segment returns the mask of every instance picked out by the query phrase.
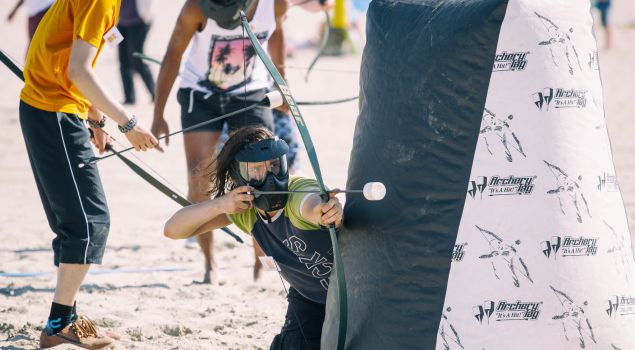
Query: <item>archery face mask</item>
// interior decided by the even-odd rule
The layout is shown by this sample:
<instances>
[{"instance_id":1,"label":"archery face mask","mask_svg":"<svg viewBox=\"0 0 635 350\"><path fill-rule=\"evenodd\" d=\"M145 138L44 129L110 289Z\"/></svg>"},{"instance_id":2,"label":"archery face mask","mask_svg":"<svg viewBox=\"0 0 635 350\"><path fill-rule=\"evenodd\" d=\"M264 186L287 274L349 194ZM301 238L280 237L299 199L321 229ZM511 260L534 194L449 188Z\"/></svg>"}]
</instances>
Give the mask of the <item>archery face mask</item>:
<instances>
[{"instance_id":1,"label":"archery face mask","mask_svg":"<svg viewBox=\"0 0 635 350\"><path fill-rule=\"evenodd\" d=\"M231 30L241 25L240 11L247 13L253 4L255 0L199 0L199 5L203 14L217 23L223 29Z\"/></svg>"},{"instance_id":2,"label":"archery face mask","mask_svg":"<svg viewBox=\"0 0 635 350\"><path fill-rule=\"evenodd\" d=\"M248 185L259 191L288 191L288 182L289 178L286 154L290 150L285 141L276 137L255 142L248 145L236 155L232 178L235 184L240 185ZM288 194L267 194L265 195L260 195L254 199L254 206L259 209L269 212L284 208L288 198Z\"/></svg>"}]
</instances>

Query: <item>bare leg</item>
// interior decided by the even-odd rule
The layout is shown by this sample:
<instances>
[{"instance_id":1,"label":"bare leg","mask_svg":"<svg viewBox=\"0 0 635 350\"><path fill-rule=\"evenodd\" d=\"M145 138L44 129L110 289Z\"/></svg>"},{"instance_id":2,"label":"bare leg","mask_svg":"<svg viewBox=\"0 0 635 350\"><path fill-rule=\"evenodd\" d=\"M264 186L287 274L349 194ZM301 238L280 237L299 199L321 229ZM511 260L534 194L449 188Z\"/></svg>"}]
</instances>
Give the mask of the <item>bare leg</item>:
<instances>
[{"instance_id":1,"label":"bare leg","mask_svg":"<svg viewBox=\"0 0 635 350\"><path fill-rule=\"evenodd\" d=\"M262 264L259 258L257 257L261 256L265 256L266 255L255 239L253 239L254 249L254 253L255 261L253 271L253 277L255 282L259 279L261 270L262 270Z\"/></svg>"},{"instance_id":2,"label":"bare leg","mask_svg":"<svg viewBox=\"0 0 635 350\"><path fill-rule=\"evenodd\" d=\"M198 203L209 199L207 192L209 188L209 182L208 175L211 169L209 167L215 156L215 150L220 136L220 132L199 131L201 132L190 132L184 134L184 139L188 173L188 199L194 203ZM216 263L213 256L213 236L211 231L200 235L197 238L205 260L205 272L202 283L215 283L217 279L216 268Z\"/></svg>"},{"instance_id":3,"label":"bare leg","mask_svg":"<svg viewBox=\"0 0 635 350\"><path fill-rule=\"evenodd\" d=\"M69 306L72 306L76 299L77 294L82 283L90 267L90 264L68 264L60 263L57 272L57 282L53 301L56 303Z\"/></svg>"},{"instance_id":4,"label":"bare leg","mask_svg":"<svg viewBox=\"0 0 635 350\"><path fill-rule=\"evenodd\" d=\"M208 232L197 236L197 241L202 252L204 256L204 267L205 269L204 276L201 282L204 284L212 284L216 283L217 277L217 265L214 259L213 254L213 232Z\"/></svg>"}]
</instances>

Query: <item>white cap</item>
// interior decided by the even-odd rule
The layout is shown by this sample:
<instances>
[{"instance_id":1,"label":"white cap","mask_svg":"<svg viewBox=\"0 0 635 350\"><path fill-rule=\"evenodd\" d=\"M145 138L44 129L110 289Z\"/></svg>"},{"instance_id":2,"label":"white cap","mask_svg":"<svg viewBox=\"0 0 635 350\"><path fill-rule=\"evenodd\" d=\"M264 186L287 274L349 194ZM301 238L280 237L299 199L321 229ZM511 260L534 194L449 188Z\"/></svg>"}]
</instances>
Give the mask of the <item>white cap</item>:
<instances>
[{"instance_id":1,"label":"white cap","mask_svg":"<svg viewBox=\"0 0 635 350\"><path fill-rule=\"evenodd\" d=\"M384 184L380 182L369 182L364 185L363 190L363 194L366 199L372 201L381 200L385 197L386 191Z\"/></svg>"},{"instance_id":2,"label":"white cap","mask_svg":"<svg viewBox=\"0 0 635 350\"><path fill-rule=\"evenodd\" d=\"M269 105L268 107L273 109L282 105L283 105L284 101L281 92L277 90L275 90L268 93L264 96L268 99Z\"/></svg>"}]
</instances>

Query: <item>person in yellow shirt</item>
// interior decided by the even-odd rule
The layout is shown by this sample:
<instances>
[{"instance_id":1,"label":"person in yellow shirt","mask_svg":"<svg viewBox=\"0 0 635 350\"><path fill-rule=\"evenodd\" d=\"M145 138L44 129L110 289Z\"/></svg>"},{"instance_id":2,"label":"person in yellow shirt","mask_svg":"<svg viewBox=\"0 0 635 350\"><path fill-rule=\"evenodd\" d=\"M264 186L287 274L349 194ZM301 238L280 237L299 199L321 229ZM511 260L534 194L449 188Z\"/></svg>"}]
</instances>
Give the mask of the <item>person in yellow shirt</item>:
<instances>
[{"instance_id":1,"label":"person in yellow shirt","mask_svg":"<svg viewBox=\"0 0 635 350\"><path fill-rule=\"evenodd\" d=\"M119 125L119 129L137 150L146 150L154 147L158 140L137 122L137 118L112 98L100 83L93 70L100 52L106 44L115 45L122 38L115 26L119 14L120 0L57 0L46 13L35 33L28 52L24 71L25 85L21 92L19 112L21 126L35 180L50 227L56 236L53 240L54 264L58 266L56 288L47 324L40 336L40 348L48 348L63 344L69 344L88 349L99 349L110 345L117 337L114 333L104 334L86 317L77 315L75 300L80 286L91 265L101 263L108 234L110 221L108 209L97 167L93 164L79 168L78 164L93 156L91 141L102 154L105 150L109 137L102 129L107 121L102 112ZM84 123L89 123L91 133Z\"/></svg>"}]
</instances>

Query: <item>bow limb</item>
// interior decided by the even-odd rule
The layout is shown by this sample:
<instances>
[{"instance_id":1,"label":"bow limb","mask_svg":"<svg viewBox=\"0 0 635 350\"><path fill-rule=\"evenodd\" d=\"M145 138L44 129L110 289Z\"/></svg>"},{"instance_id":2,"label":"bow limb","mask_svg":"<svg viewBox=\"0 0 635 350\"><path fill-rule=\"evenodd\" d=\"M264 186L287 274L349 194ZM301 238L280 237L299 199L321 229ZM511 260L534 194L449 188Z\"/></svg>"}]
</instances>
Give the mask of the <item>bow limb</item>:
<instances>
[{"instance_id":1,"label":"bow limb","mask_svg":"<svg viewBox=\"0 0 635 350\"><path fill-rule=\"evenodd\" d=\"M0 61L6 65L17 77L23 81L25 80L23 74L23 70L16 61L9 56L2 50L0 48Z\"/></svg>"},{"instance_id":2,"label":"bow limb","mask_svg":"<svg viewBox=\"0 0 635 350\"><path fill-rule=\"evenodd\" d=\"M305 147L317 182L320 188L322 200L328 200L328 192L324 184L316 152L311 138L300 111L285 81L267 54L261 46L258 40L251 29L244 12L241 12L241 19L244 30L247 34L255 51L267 69L281 93L297 126ZM338 289L339 313L339 328L337 344L337 350L343 350L345 345L347 326L347 294L346 283L342 259L337 240L337 234L334 225L329 225L329 232L332 244Z\"/></svg>"}]
</instances>

